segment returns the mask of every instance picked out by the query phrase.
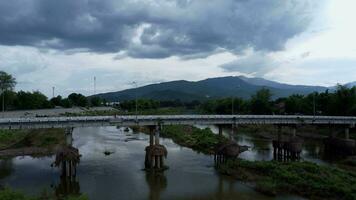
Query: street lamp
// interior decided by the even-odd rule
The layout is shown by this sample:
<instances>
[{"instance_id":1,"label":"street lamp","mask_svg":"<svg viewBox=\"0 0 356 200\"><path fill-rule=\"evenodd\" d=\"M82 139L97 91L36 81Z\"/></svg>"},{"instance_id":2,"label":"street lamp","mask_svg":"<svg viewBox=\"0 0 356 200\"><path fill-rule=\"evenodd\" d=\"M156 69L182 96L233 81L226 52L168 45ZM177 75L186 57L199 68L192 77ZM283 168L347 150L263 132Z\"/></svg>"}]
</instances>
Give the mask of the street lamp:
<instances>
[{"instance_id":1,"label":"street lamp","mask_svg":"<svg viewBox=\"0 0 356 200\"><path fill-rule=\"evenodd\" d=\"M136 116L136 120L137 122L138 108L137 93L137 83L138 82L134 81L131 83L134 84L136 90L135 93L135 105L136 103L135 108L136 106L135 112Z\"/></svg>"}]
</instances>

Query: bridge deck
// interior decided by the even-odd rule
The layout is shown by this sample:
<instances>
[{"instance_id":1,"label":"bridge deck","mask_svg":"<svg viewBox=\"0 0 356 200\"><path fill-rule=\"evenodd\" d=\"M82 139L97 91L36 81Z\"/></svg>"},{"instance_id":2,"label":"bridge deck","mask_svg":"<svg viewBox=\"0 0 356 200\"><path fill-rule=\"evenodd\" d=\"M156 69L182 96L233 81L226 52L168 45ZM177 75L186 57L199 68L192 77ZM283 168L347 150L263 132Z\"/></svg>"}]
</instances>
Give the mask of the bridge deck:
<instances>
[{"instance_id":1,"label":"bridge deck","mask_svg":"<svg viewBox=\"0 0 356 200\"><path fill-rule=\"evenodd\" d=\"M141 125L141 126L162 124L166 125L187 124L185 125L203 124L208 125L217 124L215 125L224 124L265 124L288 125L308 124L323 125L346 125L352 127L354 127L356 123L356 117L338 116L308 116L302 115L298 116L294 115L141 115L135 116L132 115L128 116L92 116L70 117L43 117L21 118L0 118L0 129L28 129L51 128L80 127L111 126L124 126Z\"/></svg>"}]
</instances>

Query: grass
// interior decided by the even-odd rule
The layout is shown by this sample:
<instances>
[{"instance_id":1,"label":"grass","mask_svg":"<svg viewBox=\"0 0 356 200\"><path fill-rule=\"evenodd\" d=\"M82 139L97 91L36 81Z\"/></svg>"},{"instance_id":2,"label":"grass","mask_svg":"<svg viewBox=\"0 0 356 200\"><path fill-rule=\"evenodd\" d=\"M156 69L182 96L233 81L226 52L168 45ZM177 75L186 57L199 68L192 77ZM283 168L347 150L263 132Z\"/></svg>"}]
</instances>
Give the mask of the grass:
<instances>
[{"instance_id":1,"label":"grass","mask_svg":"<svg viewBox=\"0 0 356 200\"><path fill-rule=\"evenodd\" d=\"M12 148L33 147L41 147L48 148L52 147L56 145L65 145L65 135L63 129L32 129L30 130L0 130L0 149Z\"/></svg>"},{"instance_id":2,"label":"grass","mask_svg":"<svg viewBox=\"0 0 356 200\"><path fill-rule=\"evenodd\" d=\"M229 161L218 168L219 172L224 174L231 175L240 180L254 184L257 190L266 194L275 195L281 193L287 193L300 195L312 199L343 199L347 200L356 199L356 173L336 168L324 166L320 166L316 164L308 162L292 162L284 163L272 161L255 161L238 160L234 161Z\"/></svg>"},{"instance_id":3,"label":"grass","mask_svg":"<svg viewBox=\"0 0 356 200\"><path fill-rule=\"evenodd\" d=\"M199 152L201 152L205 154L213 154L215 146L221 142L226 140L225 138L221 138L217 135L212 132L209 128L201 129L195 127L183 125L172 125L170 126L164 126L163 130L161 132L161 136L164 137L170 138L176 143L182 146L188 147Z\"/></svg>"},{"instance_id":4,"label":"grass","mask_svg":"<svg viewBox=\"0 0 356 200\"><path fill-rule=\"evenodd\" d=\"M6 130L0 129L0 150L3 149L4 149L12 145L13 145L22 140L27 136L27 131L21 130Z\"/></svg>"},{"instance_id":5,"label":"grass","mask_svg":"<svg viewBox=\"0 0 356 200\"><path fill-rule=\"evenodd\" d=\"M3 188L5 189L0 190L0 200L59 200L57 197L45 195L40 195L39 197L35 197L26 195L21 192L13 190L8 188ZM59 199L62 200L88 200L88 198L86 196L82 195L78 196L71 196Z\"/></svg>"}]
</instances>

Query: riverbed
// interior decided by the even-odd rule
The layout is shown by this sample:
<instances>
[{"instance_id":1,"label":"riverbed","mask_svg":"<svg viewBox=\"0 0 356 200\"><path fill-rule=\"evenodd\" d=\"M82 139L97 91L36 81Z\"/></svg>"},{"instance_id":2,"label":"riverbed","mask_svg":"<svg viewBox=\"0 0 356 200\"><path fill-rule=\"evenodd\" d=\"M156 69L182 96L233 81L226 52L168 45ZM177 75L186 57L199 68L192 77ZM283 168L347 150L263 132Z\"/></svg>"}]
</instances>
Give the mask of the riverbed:
<instances>
[{"instance_id":1,"label":"riverbed","mask_svg":"<svg viewBox=\"0 0 356 200\"><path fill-rule=\"evenodd\" d=\"M5 185L32 195L37 195L46 192L53 192L59 195L67 195L71 193L80 194L86 194L91 200L138 199L301 199L301 198L282 194L276 197L266 196L255 191L249 186L225 176L218 175L214 168L214 161L212 156L200 154L188 148L182 147L176 144L170 139L161 138L161 143L167 147L168 155L165 164L170 168L163 173L152 173L144 171L145 148L148 144L148 135L141 133L126 132L122 129L114 127L97 127L95 128L75 128L73 134L73 147L78 148L81 155L80 163L77 168L77 175L75 179L71 180L60 178L60 169L50 166L55 161L55 156L35 158L29 156L0 160L0 185ZM240 155L241 158L252 160L273 160L270 141L251 137L247 134L240 133L235 139L240 143L251 146L251 150ZM318 146L309 147L305 146L302 156L306 159L322 163L328 163L319 158ZM104 151L111 152L109 156L104 155ZM211 129L216 132L216 126ZM228 128L224 133L228 134Z\"/></svg>"}]
</instances>

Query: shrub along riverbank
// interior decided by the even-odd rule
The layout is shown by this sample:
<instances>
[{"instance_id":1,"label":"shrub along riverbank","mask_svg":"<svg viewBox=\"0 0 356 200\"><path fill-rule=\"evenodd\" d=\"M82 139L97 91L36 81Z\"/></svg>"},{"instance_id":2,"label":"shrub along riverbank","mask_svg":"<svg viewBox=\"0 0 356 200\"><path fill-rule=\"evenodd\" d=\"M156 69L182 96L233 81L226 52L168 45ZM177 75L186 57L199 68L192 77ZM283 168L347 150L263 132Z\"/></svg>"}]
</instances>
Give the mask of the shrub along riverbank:
<instances>
[{"instance_id":1,"label":"shrub along riverbank","mask_svg":"<svg viewBox=\"0 0 356 200\"><path fill-rule=\"evenodd\" d=\"M312 199L356 199L356 173L331 167L323 166L308 162L288 162L284 163L272 161L256 161L237 160L233 161L229 161L219 166L218 171L223 174L230 175L240 180L254 185L257 190L266 194L275 195L281 193L288 193L300 195Z\"/></svg>"},{"instance_id":2,"label":"shrub along riverbank","mask_svg":"<svg viewBox=\"0 0 356 200\"><path fill-rule=\"evenodd\" d=\"M205 154L214 154L214 150L215 146L220 142L224 142L228 139L224 138L221 138L217 135L212 132L209 128L201 129L192 126L180 125L173 125L169 126L165 126L161 132L161 136L164 137L170 138L176 143L182 146L188 147L196 151L201 152Z\"/></svg>"}]
</instances>

